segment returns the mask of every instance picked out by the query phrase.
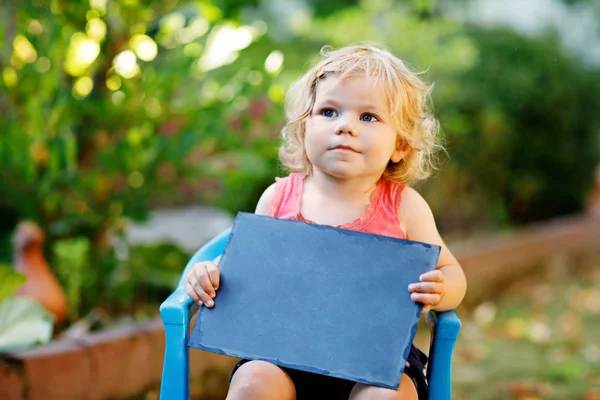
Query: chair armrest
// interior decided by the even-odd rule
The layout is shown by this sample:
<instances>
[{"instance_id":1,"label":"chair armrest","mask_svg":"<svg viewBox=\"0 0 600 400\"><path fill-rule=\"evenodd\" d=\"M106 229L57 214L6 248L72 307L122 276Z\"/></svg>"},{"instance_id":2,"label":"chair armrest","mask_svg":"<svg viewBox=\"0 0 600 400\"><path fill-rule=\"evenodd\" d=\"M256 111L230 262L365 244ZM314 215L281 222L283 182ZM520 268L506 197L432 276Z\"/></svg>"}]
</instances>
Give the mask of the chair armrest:
<instances>
[{"instance_id":1,"label":"chair armrest","mask_svg":"<svg viewBox=\"0 0 600 400\"><path fill-rule=\"evenodd\" d=\"M213 260L223 253L231 230L227 230L214 238L194 254L185 267L177 287L161 305L160 312L163 321L165 332L165 349L160 394L160 400L180 400L189 399L189 350L187 346L189 338L190 318L199 308L188 295L185 288L187 277L190 271L197 262Z\"/></svg>"},{"instance_id":2,"label":"chair armrest","mask_svg":"<svg viewBox=\"0 0 600 400\"><path fill-rule=\"evenodd\" d=\"M455 344L457 338L461 327L461 322L455 310L443 312L437 312L431 311L425 316L431 330L431 344L429 354L429 361L427 371L427 377L429 385L429 400L450 400L452 397L451 375L452 371L452 357Z\"/></svg>"},{"instance_id":3,"label":"chair armrest","mask_svg":"<svg viewBox=\"0 0 600 400\"><path fill-rule=\"evenodd\" d=\"M230 232L230 228L214 238L197 251L187 264L182 274L177 287L165 301L160 305L160 314L165 325L187 325L189 321L189 309L193 303L192 299L188 296L185 288L187 276L195 264L199 262L213 260L222 254L226 245Z\"/></svg>"},{"instance_id":4,"label":"chair armrest","mask_svg":"<svg viewBox=\"0 0 600 400\"><path fill-rule=\"evenodd\" d=\"M189 310L193 302L187 293L184 286L178 286L160 306L160 312L164 325L186 325L189 320Z\"/></svg>"},{"instance_id":5,"label":"chair armrest","mask_svg":"<svg viewBox=\"0 0 600 400\"><path fill-rule=\"evenodd\" d=\"M441 312L431 311L426 314L426 319L431 331L435 336L436 339L449 340L456 340L461 328L461 322L456 311L454 309L449 311Z\"/></svg>"}]
</instances>

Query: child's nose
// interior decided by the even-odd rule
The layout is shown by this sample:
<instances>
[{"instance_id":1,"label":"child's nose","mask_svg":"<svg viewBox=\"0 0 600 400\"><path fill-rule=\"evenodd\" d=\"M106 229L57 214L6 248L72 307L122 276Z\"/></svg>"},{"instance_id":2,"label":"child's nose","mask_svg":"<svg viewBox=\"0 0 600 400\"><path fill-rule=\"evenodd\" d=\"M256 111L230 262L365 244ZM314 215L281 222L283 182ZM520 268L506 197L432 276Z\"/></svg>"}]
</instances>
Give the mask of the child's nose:
<instances>
[{"instance_id":1,"label":"child's nose","mask_svg":"<svg viewBox=\"0 0 600 400\"><path fill-rule=\"evenodd\" d=\"M355 125L354 125L349 117L344 116L338 119L338 123L336 127L336 134L340 135L341 134L349 134L353 136L357 135L357 131Z\"/></svg>"}]
</instances>

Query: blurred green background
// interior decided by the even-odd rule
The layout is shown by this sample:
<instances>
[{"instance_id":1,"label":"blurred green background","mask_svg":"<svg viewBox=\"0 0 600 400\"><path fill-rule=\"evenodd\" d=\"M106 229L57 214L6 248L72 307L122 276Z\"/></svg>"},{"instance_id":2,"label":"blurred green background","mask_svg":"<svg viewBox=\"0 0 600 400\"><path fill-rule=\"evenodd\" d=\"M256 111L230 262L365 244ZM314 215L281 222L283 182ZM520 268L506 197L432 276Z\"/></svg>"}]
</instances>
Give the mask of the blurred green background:
<instances>
[{"instance_id":1,"label":"blurred green background","mask_svg":"<svg viewBox=\"0 0 600 400\"><path fill-rule=\"evenodd\" d=\"M152 210L197 204L215 206L229 213L253 210L259 195L281 172L277 158L278 135L284 121L282 102L287 86L301 75L323 45L341 46L365 40L384 44L436 86L433 95L435 113L442 125L448 155L436 176L417 188L430 203L444 237L458 240L582 211L594 181L594 171L600 158L600 3L593 0L478 1L390 0L156 0L6 0L0 10L0 263L12 262L11 234L18 221L35 220L48 235L44 252L68 295L72 322L99 306L112 315L156 315L157 307L173 287L190 253L173 243L146 245L128 243L124 231L129 221L144 221Z\"/></svg>"}]
</instances>

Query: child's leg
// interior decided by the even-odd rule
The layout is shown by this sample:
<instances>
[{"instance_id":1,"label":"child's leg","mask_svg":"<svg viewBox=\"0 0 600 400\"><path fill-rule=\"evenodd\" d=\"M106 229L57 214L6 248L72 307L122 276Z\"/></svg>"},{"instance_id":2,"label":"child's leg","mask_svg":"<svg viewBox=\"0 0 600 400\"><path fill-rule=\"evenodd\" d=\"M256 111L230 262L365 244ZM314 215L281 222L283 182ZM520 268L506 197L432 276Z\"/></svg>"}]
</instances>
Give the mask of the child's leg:
<instances>
[{"instance_id":1,"label":"child's leg","mask_svg":"<svg viewBox=\"0 0 600 400\"><path fill-rule=\"evenodd\" d=\"M397 390L388 389L356 383L350 395L350 400L369 400L371 399L376 400L418 400L418 394L414 381L407 375L403 373L400 383L400 385Z\"/></svg>"},{"instance_id":2,"label":"child's leg","mask_svg":"<svg viewBox=\"0 0 600 400\"><path fill-rule=\"evenodd\" d=\"M271 399L276 400L294 400L296 397L295 387L289 375L277 366L263 361L249 361L240 366L235 372L230 384L227 400Z\"/></svg>"}]
</instances>

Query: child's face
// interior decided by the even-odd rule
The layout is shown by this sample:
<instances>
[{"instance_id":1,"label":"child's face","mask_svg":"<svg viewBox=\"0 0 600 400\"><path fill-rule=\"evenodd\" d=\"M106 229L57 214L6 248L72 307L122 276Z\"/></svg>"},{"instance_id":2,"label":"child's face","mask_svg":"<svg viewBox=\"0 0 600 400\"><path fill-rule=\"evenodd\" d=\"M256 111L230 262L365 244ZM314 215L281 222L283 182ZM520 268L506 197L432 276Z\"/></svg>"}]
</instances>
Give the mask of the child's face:
<instances>
[{"instance_id":1,"label":"child's face","mask_svg":"<svg viewBox=\"0 0 600 400\"><path fill-rule=\"evenodd\" d=\"M399 162L403 154L397 143L397 131L391 122L384 93L378 86L371 87L367 78L363 76L348 77L342 80L332 74L318 84L314 108L306 123L305 146L307 155L314 168L340 179L363 177L379 179L390 161Z\"/></svg>"}]
</instances>

